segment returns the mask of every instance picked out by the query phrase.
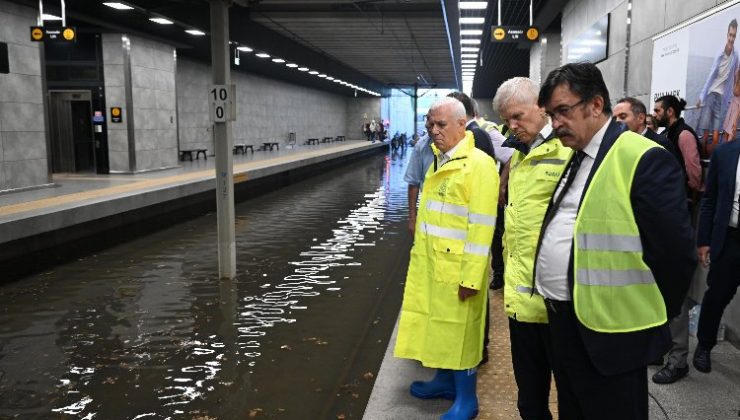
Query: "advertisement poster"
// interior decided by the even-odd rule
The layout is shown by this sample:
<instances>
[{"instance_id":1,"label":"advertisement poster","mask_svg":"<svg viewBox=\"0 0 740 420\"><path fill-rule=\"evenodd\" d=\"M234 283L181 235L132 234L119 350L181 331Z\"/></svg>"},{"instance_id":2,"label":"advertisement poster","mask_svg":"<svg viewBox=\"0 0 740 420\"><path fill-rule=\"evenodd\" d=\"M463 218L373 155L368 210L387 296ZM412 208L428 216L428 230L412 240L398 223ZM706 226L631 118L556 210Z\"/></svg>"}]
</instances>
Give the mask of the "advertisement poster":
<instances>
[{"instance_id":1,"label":"advertisement poster","mask_svg":"<svg viewBox=\"0 0 740 420\"><path fill-rule=\"evenodd\" d=\"M731 129L740 115L740 89L733 89L740 64L738 57L740 43L736 42L737 23L740 18L740 3L719 11L686 27L654 40L651 94L653 101L663 95L674 95L686 100L687 107L683 116L688 124L695 128L700 137L705 131L710 133L717 129L721 134L725 128ZM738 106L731 106L735 97ZM733 90L738 91L738 96L733 95Z\"/></svg>"}]
</instances>

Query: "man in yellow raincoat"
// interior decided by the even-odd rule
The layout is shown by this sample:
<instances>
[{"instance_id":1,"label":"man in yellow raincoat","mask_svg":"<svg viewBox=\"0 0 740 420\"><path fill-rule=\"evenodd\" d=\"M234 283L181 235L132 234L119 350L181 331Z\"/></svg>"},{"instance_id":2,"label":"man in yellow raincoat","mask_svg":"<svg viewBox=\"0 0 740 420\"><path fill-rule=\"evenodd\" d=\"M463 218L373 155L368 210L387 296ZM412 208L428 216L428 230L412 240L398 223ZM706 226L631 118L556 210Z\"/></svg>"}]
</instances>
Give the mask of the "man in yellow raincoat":
<instances>
[{"instance_id":1,"label":"man in yellow raincoat","mask_svg":"<svg viewBox=\"0 0 740 420\"><path fill-rule=\"evenodd\" d=\"M465 132L466 120L465 110L460 102L452 98L444 98L434 104L429 111L429 124L435 159L426 176L418 216L399 325L395 356L418 360L426 367L437 368L435 378L428 382L416 381L411 386L411 394L422 399L435 398L455 399L454 405L441 419L446 420L469 419L477 416L478 406L476 394L476 367L481 361L487 301L486 297L490 248L496 220L499 180L494 160L475 147L472 132Z\"/></svg>"}]
</instances>

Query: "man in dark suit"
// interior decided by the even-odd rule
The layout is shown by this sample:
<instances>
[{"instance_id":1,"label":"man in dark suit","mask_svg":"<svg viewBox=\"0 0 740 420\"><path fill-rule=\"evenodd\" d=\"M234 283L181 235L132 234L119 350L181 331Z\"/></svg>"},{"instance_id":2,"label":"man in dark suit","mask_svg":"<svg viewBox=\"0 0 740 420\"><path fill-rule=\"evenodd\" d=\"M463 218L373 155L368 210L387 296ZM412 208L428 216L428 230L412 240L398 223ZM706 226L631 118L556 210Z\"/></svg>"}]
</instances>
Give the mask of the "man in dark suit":
<instances>
[{"instance_id":1,"label":"man in dark suit","mask_svg":"<svg viewBox=\"0 0 740 420\"><path fill-rule=\"evenodd\" d=\"M493 159L495 159L495 154L492 142L487 132L481 128L475 120L475 112L472 100L469 96L462 92L455 91L446 96L455 98L461 102L465 108L467 121L466 130L472 132L475 140L475 147L481 150L487 154Z\"/></svg>"},{"instance_id":2,"label":"man in dark suit","mask_svg":"<svg viewBox=\"0 0 740 420\"><path fill-rule=\"evenodd\" d=\"M665 137L658 134L647 126L647 110L645 105L637 99L632 97L625 97L617 101L613 111L613 118L617 121L625 124L628 129L645 137L657 143L673 154L678 159L682 159L680 153Z\"/></svg>"},{"instance_id":3,"label":"man in dark suit","mask_svg":"<svg viewBox=\"0 0 740 420\"><path fill-rule=\"evenodd\" d=\"M559 416L568 419L648 419L647 364L667 351L671 343L667 320L678 314L696 264L692 230L685 207L685 192L680 167L669 152L611 120L609 94L600 71L592 63L572 63L551 71L541 88L538 103L547 110L556 136L567 146L577 151L560 181L547 210L537 247L535 279L538 293L545 297L553 349L553 368L564 375L563 390L559 382Z\"/></svg>"},{"instance_id":4,"label":"man in dark suit","mask_svg":"<svg viewBox=\"0 0 740 420\"><path fill-rule=\"evenodd\" d=\"M738 164L740 156L740 140L719 145L712 153L707 177L705 194L701 200L697 242L699 259L704 265L709 266L711 257L711 265L707 279L708 287L703 297L697 335L698 343L693 359L693 364L697 370L707 373L711 371L710 353L716 342L718 328L724 310L734 296L740 283L740 232L738 228L738 215L740 211L740 168Z\"/></svg>"}]
</instances>

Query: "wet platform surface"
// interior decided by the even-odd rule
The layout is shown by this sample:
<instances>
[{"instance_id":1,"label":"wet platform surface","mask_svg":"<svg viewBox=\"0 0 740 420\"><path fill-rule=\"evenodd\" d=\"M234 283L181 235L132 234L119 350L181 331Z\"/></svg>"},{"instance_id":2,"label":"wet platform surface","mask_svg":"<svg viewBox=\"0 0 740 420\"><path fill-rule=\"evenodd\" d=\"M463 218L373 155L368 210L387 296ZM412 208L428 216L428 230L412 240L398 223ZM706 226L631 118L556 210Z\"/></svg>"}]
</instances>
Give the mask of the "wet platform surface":
<instances>
[{"instance_id":1,"label":"wet platform surface","mask_svg":"<svg viewBox=\"0 0 740 420\"><path fill-rule=\"evenodd\" d=\"M650 420L727 420L740 418L740 351L728 342L720 342L712 353L713 371L709 374L699 373L692 366L688 377L669 385L655 385L649 378L660 368L651 366L648 370ZM407 419L412 420L437 419L450 408L452 402L443 400L419 400L409 394L408 387L413 380L430 380L433 376L433 370L424 368L416 361L393 358L393 350L396 330L389 345L364 415L364 420L386 420ZM478 419L520 419L516 405L517 393L511 362L508 322L503 309L503 294L500 290L489 292L491 308L491 325L489 351L490 362L479 369L478 384L478 393L480 408ZM557 402L553 384L550 397L550 405L553 416L557 420ZM691 357L697 341L691 336Z\"/></svg>"}]
</instances>

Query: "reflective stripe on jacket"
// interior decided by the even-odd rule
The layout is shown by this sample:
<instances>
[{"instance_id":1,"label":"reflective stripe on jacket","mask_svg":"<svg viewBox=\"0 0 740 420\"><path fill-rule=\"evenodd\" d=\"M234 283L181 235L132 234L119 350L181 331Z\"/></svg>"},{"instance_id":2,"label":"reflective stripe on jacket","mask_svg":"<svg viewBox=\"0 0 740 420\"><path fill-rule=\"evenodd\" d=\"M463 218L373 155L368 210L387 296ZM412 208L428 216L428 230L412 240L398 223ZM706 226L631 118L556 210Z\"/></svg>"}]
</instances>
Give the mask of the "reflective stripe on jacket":
<instances>
[{"instance_id":1,"label":"reflective stripe on jacket","mask_svg":"<svg viewBox=\"0 0 740 420\"><path fill-rule=\"evenodd\" d=\"M533 272L535 254L541 228L548 205L564 169L573 154L573 150L562 145L559 139L549 139L525 155L519 151L515 151L511 158L508 185L509 200L505 212L504 254L505 270L504 304L507 316L522 322L547 323L547 315L543 299L534 289Z\"/></svg>"},{"instance_id":2,"label":"reflective stripe on jacket","mask_svg":"<svg viewBox=\"0 0 740 420\"><path fill-rule=\"evenodd\" d=\"M639 331L664 324L667 320L665 303L651 271L643 259L642 244L638 227L633 214L630 193L635 172L641 158L649 149L660 146L637 134L627 131L620 135L596 171L583 199L575 222L574 233L574 286L573 297L576 314L583 325L592 330L607 333L617 333Z\"/></svg>"},{"instance_id":3,"label":"reflective stripe on jacket","mask_svg":"<svg viewBox=\"0 0 740 420\"><path fill-rule=\"evenodd\" d=\"M395 351L397 357L416 359L428 367L460 370L478 366L482 353L490 247L495 226L499 180L494 161L483 152L474 148L473 134L467 131L452 159L435 170L434 164L427 173L418 214L416 230L406 282ZM460 286L481 291L463 302L458 299L458 290Z\"/></svg>"}]
</instances>

